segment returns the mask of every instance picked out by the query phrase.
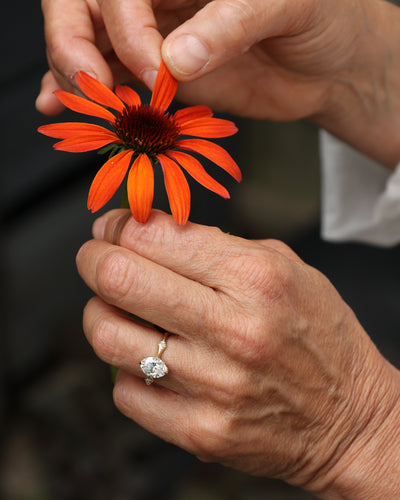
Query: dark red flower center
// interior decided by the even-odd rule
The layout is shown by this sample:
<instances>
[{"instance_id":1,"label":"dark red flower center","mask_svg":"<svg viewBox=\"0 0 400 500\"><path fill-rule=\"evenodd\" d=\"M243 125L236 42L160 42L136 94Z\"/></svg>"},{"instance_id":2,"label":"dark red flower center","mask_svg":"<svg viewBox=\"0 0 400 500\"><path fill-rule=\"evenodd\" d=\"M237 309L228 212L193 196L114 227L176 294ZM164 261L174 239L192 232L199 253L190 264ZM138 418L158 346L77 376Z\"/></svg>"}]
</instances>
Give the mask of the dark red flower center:
<instances>
[{"instance_id":1,"label":"dark red flower center","mask_svg":"<svg viewBox=\"0 0 400 500\"><path fill-rule=\"evenodd\" d=\"M173 147L180 134L179 128L174 119L168 114L147 105L140 105L127 108L123 112L118 114L114 124L114 129L117 136L123 141L125 148L132 149L138 154L145 153L150 157L155 157L157 154L164 153Z\"/></svg>"}]
</instances>

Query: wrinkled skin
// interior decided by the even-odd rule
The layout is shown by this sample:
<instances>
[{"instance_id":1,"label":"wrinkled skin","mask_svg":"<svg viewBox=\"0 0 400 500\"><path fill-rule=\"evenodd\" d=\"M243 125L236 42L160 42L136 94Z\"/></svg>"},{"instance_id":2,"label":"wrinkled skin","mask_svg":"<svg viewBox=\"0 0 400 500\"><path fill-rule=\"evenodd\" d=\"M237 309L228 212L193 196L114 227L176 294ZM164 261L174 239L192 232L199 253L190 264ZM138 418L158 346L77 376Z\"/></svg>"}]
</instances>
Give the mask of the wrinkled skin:
<instances>
[{"instance_id":1,"label":"wrinkled skin","mask_svg":"<svg viewBox=\"0 0 400 500\"><path fill-rule=\"evenodd\" d=\"M400 21L400 9L386 2L370 0L217 0L209 1L173 0L42 0L48 58L50 70L43 78L41 91L36 104L41 112L52 115L61 111L62 107L52 92L59 87L72 91L79 91L74 77L79 70L87 71L109 86L124 81L141 80L151 88L162 57L173 75L181 82L178 97L187 103L209 105L216 110L248 117L284 121L307 118L391 169L396 165L400 157L399 121L400 111L399 54L400 34L396 27Z\"/></svg>"},{"instance_id":2,"label":"wrinkled skin","mask_svg":"<svg viewBox=\"0 0 400 500\"><path fill-rule=\"evenodd\" d=\"M226 235L217 230L191 224L179 229L167 215L155 211L146 226L135 223L126 212L116 211L97 221L94 228L95 239L84 244L76 260L82 277L97 295L84 310L84 330L98 357L120 368L114 394L116 405L123 413L159 436L207 460L215 460L249 473L281 478L327 499L400 498L399 373L379 355L357 319L324 276L304 263L283 243L269 240L254 242ZM373 0L220 0L197 2L182 0L42 0L50 72L44 76L37 108L48 115L62 111L51 91L59 87L76 91L75 73L85 69L110 87L117 82L140 79L151 89L161 56L180 83L179 98L188 103L205 103L218 110L249 117L282 120L307 118L391 169L400 159L399 9L386 2ZM155 352L161 333L127 314L133 314L172 333L163 358L171 370L167 376L147 388L138 366L140 359ZM197 55L183 60L197 42Z\"/></svg>"},{"instance_id":3,"label":"wrinkled skin","mask_svg":"<svg viewBox=\"0 0 400 500\"><path fill-rule=\"evenodd\" d=\"M362 468L363 462L352 461L360 452L367 453L369 470L374 478L374 466L369 449L390 449L394 434L400 433L389 424L398 417L399 373L381 357L352 312L328 280L321 273L307 265L286 245L275 240L249 241L225 234L217 229L191 224L179 228L165 213L153 212L146 226L135 222L127 211L117 210L98 220L93 228L96 238L82 246L77 258L79 273L98 296L89 302L84 312L84 330L97 355L103 360L120 368L114 391L115 403L122 412L150 431L206 460L214 460L249 473L280 478L318 494L323 498L326 492L342 491L354 463ZM162 358L169 368L169 374L148 387L138 364L143 357L154 354L161 336L158 330L131 317L126 311L173 333Z\"/></svg>"},{"instance_id":4,"label":"wrinkled skin","mask_svg":"<svg viewBox=\"0 0 400 500\"><path fill-rule=\"evenodd\" d=\"M174 76L181 80L194 80L207 73L208 77L182 90L182 96L188 100L203 101L215 108L247 116L264 117L265 113L278 119L291 119L312 114L328 88L321 76L332 73L333 69L347 63L341 55L353 50L354 35L327 57L327 51L315 43L316 36L329 26L329 37L337 37L339 27L330 27L337 4L330 1L321 13L315 0L274 2L256 1L249 2L233 1L194 2L189 0L163 1L154 2L154 11L149 0L109 0L105 1L83 0L43 0L42 4L45 19L49 62L52 73L46 76L43 87L50 88L56 85L54 79L63 87L71 87L71 80L78 69L86 69L108 84L129 79L134 75L152 84L152 72L158 68L161 52ZM189 32L194 24L198 37L212 54L205 67L193 73L178 71L167 54L180 34ZM51 113L60 106L54 99L51 103L41 103L40 110ZM269 109L260 109L260 102L266 102ZM176 53L181 54L183 49L177 46ZM170 34L163 43L162 37Z\"/></svg>"}]
</instances>

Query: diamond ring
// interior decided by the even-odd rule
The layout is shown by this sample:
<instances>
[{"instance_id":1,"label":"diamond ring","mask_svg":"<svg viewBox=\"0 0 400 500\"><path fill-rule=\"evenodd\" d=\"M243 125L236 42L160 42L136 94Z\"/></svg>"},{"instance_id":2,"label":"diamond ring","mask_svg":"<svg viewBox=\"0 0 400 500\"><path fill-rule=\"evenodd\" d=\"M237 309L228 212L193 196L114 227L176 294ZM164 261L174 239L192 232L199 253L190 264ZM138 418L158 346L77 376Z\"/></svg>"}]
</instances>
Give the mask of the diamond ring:
<instances>
[{"instance_id":1,"label":"diamond ring","mask_svg":"<svg viewBox=\"0 0 400 500\"><path fill-rule=\"evenodd\" d=\"M161 340L158 345L158 351L156 356L147 357L141 360L140 365L141 370L146 376L145 381L147 385L152 384L154 379L161 378L165 376L168 372L168 367L161 358L162 353L164 352L167 346L166 341L168 337L168 332L166 332Z\"/></svg>"}]
</instances>

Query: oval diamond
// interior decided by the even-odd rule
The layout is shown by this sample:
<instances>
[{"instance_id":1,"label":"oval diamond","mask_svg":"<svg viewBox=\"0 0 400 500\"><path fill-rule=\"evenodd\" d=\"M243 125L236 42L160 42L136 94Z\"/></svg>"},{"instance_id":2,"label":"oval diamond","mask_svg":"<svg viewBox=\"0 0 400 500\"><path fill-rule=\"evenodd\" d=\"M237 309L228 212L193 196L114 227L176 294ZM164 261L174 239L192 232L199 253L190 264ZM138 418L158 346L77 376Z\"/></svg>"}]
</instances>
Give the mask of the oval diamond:
<instances>
[{"instance_id":1,"label":"oval diamond","mask_svg":"<svg viewBox=\"0 0 400 500\"><path fill-rule=\"evenodd\" d=\"M160 378L164 376L164 375L168 373L168 369L166 365L160 358L156 357L145 357L140 363L141 369L146 376L152 378Z\"/></svg>"}]
</instances>

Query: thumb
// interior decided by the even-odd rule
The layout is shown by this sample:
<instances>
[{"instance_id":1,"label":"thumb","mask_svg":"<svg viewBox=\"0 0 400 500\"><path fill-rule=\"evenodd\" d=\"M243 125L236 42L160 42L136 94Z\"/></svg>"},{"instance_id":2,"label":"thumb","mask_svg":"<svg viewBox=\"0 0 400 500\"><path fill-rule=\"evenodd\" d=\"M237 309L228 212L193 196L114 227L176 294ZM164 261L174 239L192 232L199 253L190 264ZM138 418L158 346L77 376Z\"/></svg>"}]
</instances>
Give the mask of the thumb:
<instances>
[{"instance_id":1,"label":"thumb","mask_svg":"<svg viewBox=\"0 0 400 500\"><path fill-rule=\"evenodd\" d=\"M271 36L284 35L296 30L299 18L303 19L302 10L298 8L298 3L302 4L303 11L305 2L298 2L298 0L214 0L207 4L191 18L167 36L162 46L162 57L175 77L180 80L190 81L212 71L234 57L244 53L254 44Z\"/></svg>"}]
</instances>

